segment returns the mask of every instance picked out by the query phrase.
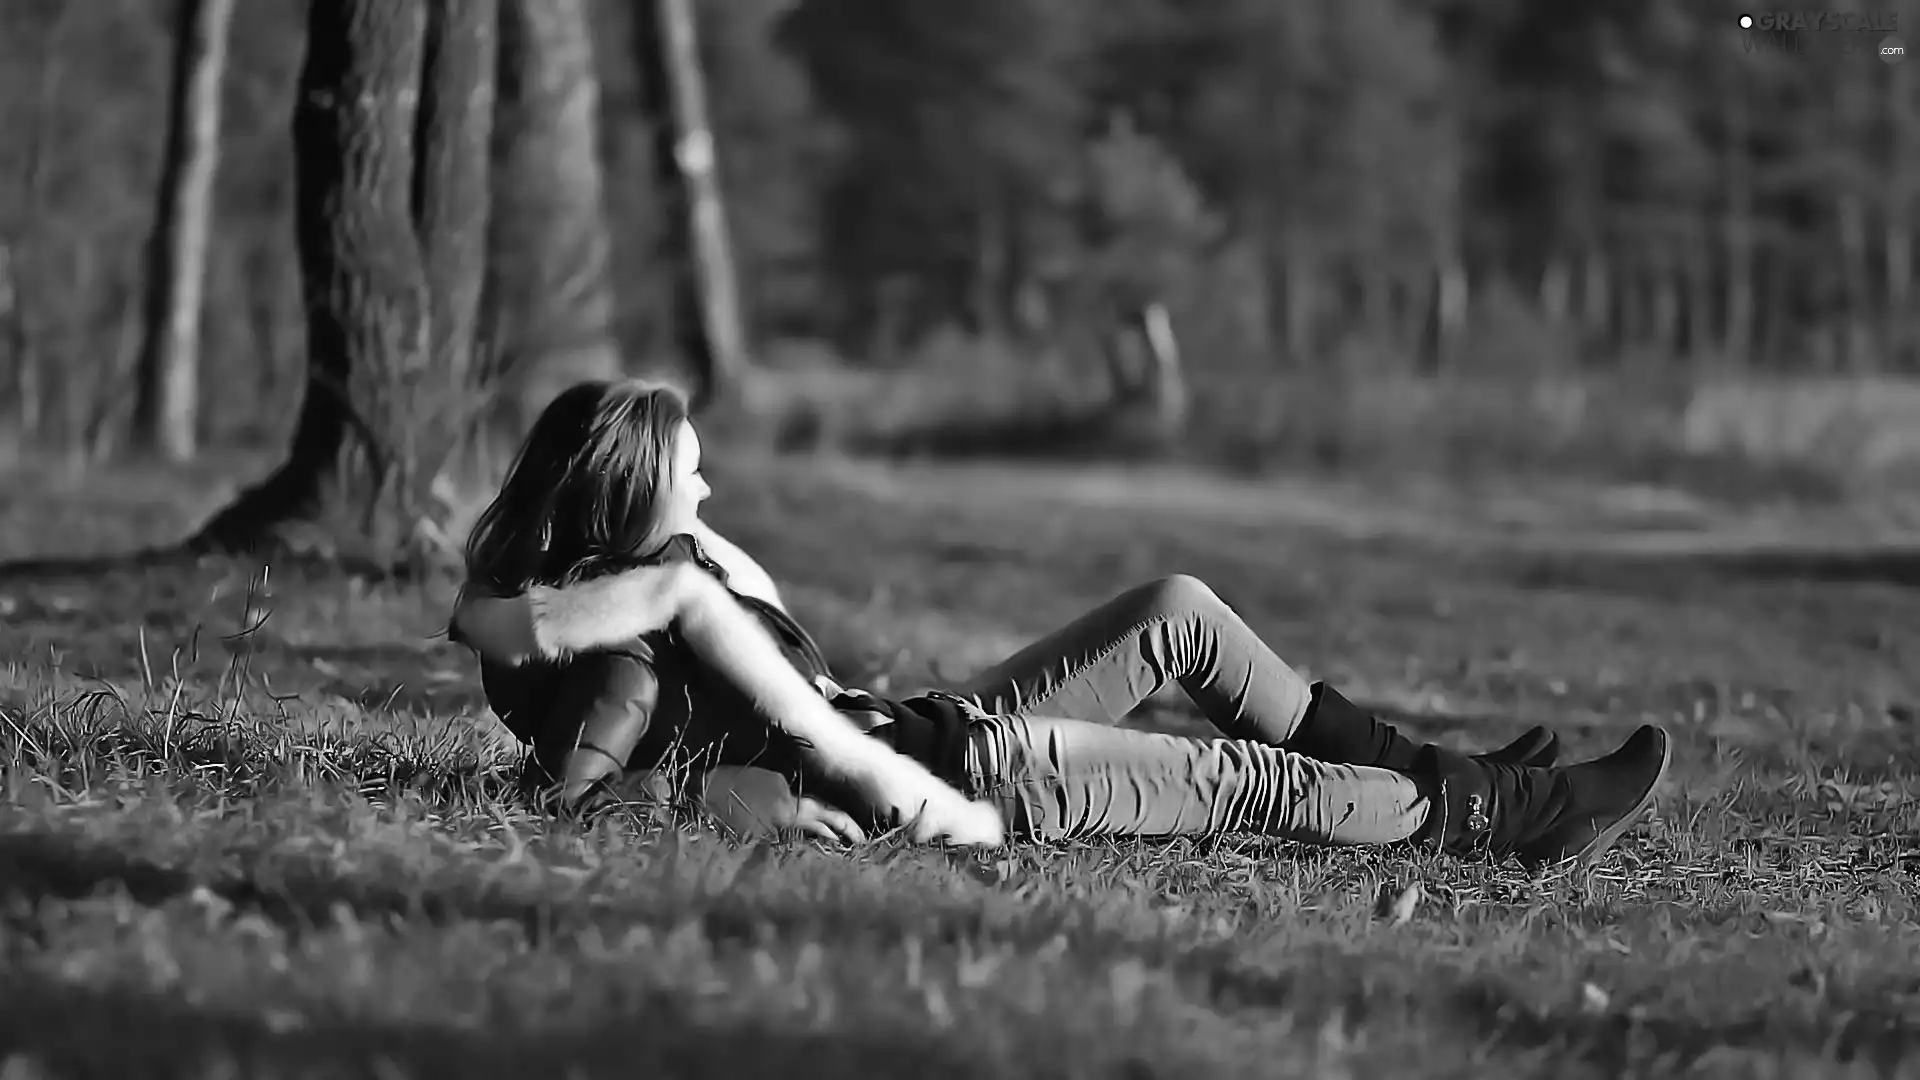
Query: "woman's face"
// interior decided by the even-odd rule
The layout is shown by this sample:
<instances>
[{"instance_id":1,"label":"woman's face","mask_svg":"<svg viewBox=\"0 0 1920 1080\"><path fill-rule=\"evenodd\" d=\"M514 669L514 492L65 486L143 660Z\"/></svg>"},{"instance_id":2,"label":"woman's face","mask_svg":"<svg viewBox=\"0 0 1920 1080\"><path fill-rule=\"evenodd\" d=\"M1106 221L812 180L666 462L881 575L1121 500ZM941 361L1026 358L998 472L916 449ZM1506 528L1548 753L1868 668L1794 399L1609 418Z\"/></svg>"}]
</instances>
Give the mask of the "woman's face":
<instances>
[{"instance_id":1,"label":"woman's face","mask_svg":"<svg viewBox=\"0 0 1920 1080\"><path fill-rule=\"evenodd\" d=\"M664 493L664 522L669 535L688 532L699 522L699 505L712 493L701 472L701 445L691 422L682 420L676 433L670 465L670 480Z\"/></svg>"}]
</instances>

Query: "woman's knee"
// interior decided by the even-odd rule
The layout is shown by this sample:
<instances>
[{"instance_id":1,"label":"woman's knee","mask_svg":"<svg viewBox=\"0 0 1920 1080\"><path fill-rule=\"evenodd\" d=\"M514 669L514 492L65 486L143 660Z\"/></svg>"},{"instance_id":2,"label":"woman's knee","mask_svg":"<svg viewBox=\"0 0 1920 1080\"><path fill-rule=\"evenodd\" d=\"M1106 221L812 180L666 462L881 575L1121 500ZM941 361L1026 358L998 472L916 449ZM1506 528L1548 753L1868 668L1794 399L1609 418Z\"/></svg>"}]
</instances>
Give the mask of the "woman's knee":
<instances>
[{"instance_id":1,"label":"woman's knee","mask_svg":"<svg viewBox=\"0 0 1920 1080\"><path fill-rule=\"evenodd\" d=\"M1220 606L1222 602L1215 592L1201 579L1187 574L1172 574L1147 583L1140 588L1141 597L1151 610L1163 612L1190 612Z\"/></svg>"}]
</instances>

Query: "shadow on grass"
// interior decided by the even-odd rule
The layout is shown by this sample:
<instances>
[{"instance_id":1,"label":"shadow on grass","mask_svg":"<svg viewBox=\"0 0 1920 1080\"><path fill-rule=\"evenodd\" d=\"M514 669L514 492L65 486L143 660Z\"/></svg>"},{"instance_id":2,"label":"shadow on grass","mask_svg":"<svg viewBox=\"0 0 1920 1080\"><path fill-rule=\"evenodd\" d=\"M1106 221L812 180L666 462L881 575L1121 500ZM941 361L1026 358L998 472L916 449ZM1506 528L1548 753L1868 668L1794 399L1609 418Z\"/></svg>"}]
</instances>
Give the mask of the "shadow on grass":
<instances>
[{"instance_id":1,"label":"shadow on grass","mask_svg":"<svg viewBox=\"0 0 1920 1080\"><path fill-rule=\"evenodd\" d=\"M465 651L454 647L426 648L405 644L349 645L307 645L279 644L272 647L280 657L300 663L325 677L321 689L371 708L436 715L477 712L486 705L477 669Z\"/></svg>"},{"instance_id":2,"label":"shadow on grass","mask_svg":"<svg viewBox=\"0 0 1920 1080\"><path fill-rule=\"evenodd\" d=\"M1761 580L1890 585L1906 588L1920 588L1920 549L1893 549L1867 552L1813 551L1792 551L1749 553L1704 560L1705 567L1722 573Z\"/></svg>"},{"instance_id":3,"label":"shadow on grass","mask_svg":"<svg viewBox=\"0 0 1920 1080\"><path fill-rule=\"evenodd\" d=\"M517 924L531 943L547 942L561 932L612 917L625 928L638 919L677 918L680 913L648 910L615 900L572 897L555 902L465 881L407 888L341 875L318 861L275 869L270 885L244 875L215 879L159 864L111 847L56 833L18 832L0 837L0 896L76 900L117 887L142 906L157 907L186 898L201 888L241 911L258 913L294 936L335 923L342 908L363 923L394 917L444 925L466 920ZM873 929L876 911L809 907L782 912L729 903L725 897L707 897L710 906L696 912L707 938L718 941L756 942L767 926L812 932L866 933ZM925 929L925 913L916 917Z\"/></svg>"},{"instance_id":4,"label":"shadow on grass","mask_svg":"<svg viewBox=\"0 0 1920 1080\"><path fill-rule=\"evenodd\" d=\"M960 1077L1019 1075L1004 1061L990 1061L927 1034L853 1031L809 1034L749 1027L719 1028L689 1022L673 1001L662 997L628 1020L572 1030L513 1034L394 1023L320 1022L279 1031L264 1018L191 1007L173 996L126 989L81 988L22 972L0 975L0 1061L12 1054L30 1057L49 1076L114 1078L225 1075L261 1076L496 1077L603 1075L669 1077L921 1076Z\"/></svg>"},{"instance_id":5,"label":"shadow on grass","mask_svg":"<svg viewBox=\"0 0 1920 1080\"><path fill-rule=\"evenodd\" d=\"M416 1076L558 1075L568 1064L632 1076L793 1076L794 1054L807 1054L807 1075L1018 1075L946 1042L882 1032L809 1035L752 1029L720 1031L687 1023L670 998L648 1003L642 1021L559 1034L534 1033L511 1038L404 1025L336 1024L276 1032L261 1019L195 1010L170 997L52 985L19 972L0 976L0 1053L30 1053L61 1076L170 1075L151 1071L161 1061L191 1071L198 1055L217 1049L240 1057L245 1073L320 1061L378 1076L381 1057ZM332 922L342 905L364 922L394 915L442 924L458 920L517 922L534 942L551 937L557 924L611 915L628 927L636 920L679 915L576 900L562 906L470 887L406 890L344 877L321 865L276 876L271 890L246 877L214 882L85 840L51 834L19 833L0 837L0 897L79 899L116 885L145 907L175 902L202 886L240 909L257 912L293 934ZM1536 996L1494 983L1453 984L1404 988L1418 1014L1437 1009L1478 1033L1482 1042L1517 1051L1562 1054L1614 1071L1647 1061L1693 1062L1718 1049L1765 1053L1797 1050L1886 1068L1920 1048L1920 1029L1898 1011L1869 1004L1814 1013L1780 1008L1722 1021L1543 1006ZM1366 1023L1373 994L1357 973L1256 970L1233 962L1230 953L1204 948L1159 952L1138 942L1082 940L1076 951L1108 959L1125 950L1182 972L1215 1010L1346 1015ZM871 940L876 933L939 939L942 922L971 921L961 910L779 910L710 896L699 921L715 941L760 942L768 930ZM1060 931L1043 917L1029 927L999 927L1039 943ZM1390 990L1379 1015L1385 1023L1400 1011ZM978 927L948 926L949 932L977 932Z\"/></svg>"},{"instance_id":6,"label":"shadow on grass","mask_svg":"<svg viewBox=\"0 0 1920 1080\"><path fill-rule=\"evenodd\" d=\"M1456 992L1451 1004L1491 1043L1514 1048L1554 1048L1611 1074L1656 1061L1678 1073L1718 1050L1766 1054L1797 1050L1844 1063L1870 1062L1876 1070L1888 1071L1920 1048L1920 1029L1897 1009L1873 1005L1824 1009L1819 1017L1808 1017L1798 1011L1775 1010L1719 1022L1667 1015L1634 1016L1617 1010L1597 1013L1543 1010L1535 996L1483 983Z\"/></svg>"},{"instance_id":7,"label":"shadow on grass","mask_svg":"<svg viewBox=\"0 0 1920 1080\"><path fill-rule=\"evenodd\" d=\"M1908 589L1920 588L1920 549L1892 548L1873 550L1824 549L1808 547L1741 551L1535 555L1521 558L1503 557L1508 568L1504 576L1513 584L1524 589L1581 589L1619 593L1623 595L1675 597L1708 594L1737 582L1874 585Z\"/></svg>"}]
</instances>

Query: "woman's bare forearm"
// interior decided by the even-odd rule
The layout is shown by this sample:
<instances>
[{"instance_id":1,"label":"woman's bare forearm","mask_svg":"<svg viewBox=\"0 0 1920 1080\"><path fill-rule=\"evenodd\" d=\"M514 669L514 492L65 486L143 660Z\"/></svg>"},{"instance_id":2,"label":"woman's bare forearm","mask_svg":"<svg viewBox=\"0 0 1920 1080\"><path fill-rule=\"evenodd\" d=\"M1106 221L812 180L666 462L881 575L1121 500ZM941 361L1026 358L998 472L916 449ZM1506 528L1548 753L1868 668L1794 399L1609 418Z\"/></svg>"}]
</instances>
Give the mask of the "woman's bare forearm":
<instances>
[{"instance_id":1,"label":"woman's bare forearm","mask_svg":"<svg viewBox=\"0 0 1920 1080\"><path fill-rule=\"evenodd\" d=\"M893 759L922 773L920 766L868 736L831 706L786 658L775 639L756 618L711 577L693 581L682 601L675 624L694 655L745 694L776 726L811 749L817 765L836 778L847 779L863 763ZM941 783L928 772L926 782Z\"/></svg>"},{"instance_id":2,"label":"woman's bare forearm","mask_svg":"<svg viewBox=\"0 0 1920 1080\"><path fill-rule=\"evenodd\" d=\"M919 763L864 733L837 710L788 662L770 632L716 580L702 574L689 589L675 625L695 655L742 691L775 726L796 740L813 766L858 791L876 811L912 825L913 838L997 846L1003 839L1003 826L993 808L972 802Z\"/></svg>"}]
</instances>

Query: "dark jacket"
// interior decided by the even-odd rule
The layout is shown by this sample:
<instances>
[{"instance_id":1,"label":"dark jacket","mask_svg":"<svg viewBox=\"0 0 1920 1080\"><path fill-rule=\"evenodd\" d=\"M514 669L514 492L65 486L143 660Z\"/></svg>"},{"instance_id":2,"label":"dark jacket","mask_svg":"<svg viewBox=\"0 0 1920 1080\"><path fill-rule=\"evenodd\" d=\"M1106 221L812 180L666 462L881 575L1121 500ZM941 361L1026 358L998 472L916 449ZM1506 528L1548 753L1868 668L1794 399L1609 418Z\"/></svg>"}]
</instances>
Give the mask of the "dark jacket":
<instances>
[{"instance_id":1,"label":"dark jacket","mask_svg":"<svg viewBox=\"0 0 1920 1080\"><path fill-rule=\"evenodd\" d=\"M795 741L765 722L748 698L695 659L674 631L650 634L620 649L577 656L566 661L512 667L482 659L482 681L490 707L519 740L533 749L531 770L536 778L557 778L582 729L602 710L625 710L643 725L643 734L625 764L630 771L697 772L718 767L765 769L786 781L789 791L824 799L859 817L867 816L848 794L809 768ZM847 713L878 713L887 719L870 733L924 764L940 778L957 783L963 770L966 727L976 711L959 696L935 692L899 701L854 691L835 696L833 705ZM790 615L763 600L734 591L728 589L772 634L790 663L811 682L833 674L818 645ZM694 537L681 534L645 564L693 562L727 585L726 571L706 555Z\"/></svg>"}]
</instances>

